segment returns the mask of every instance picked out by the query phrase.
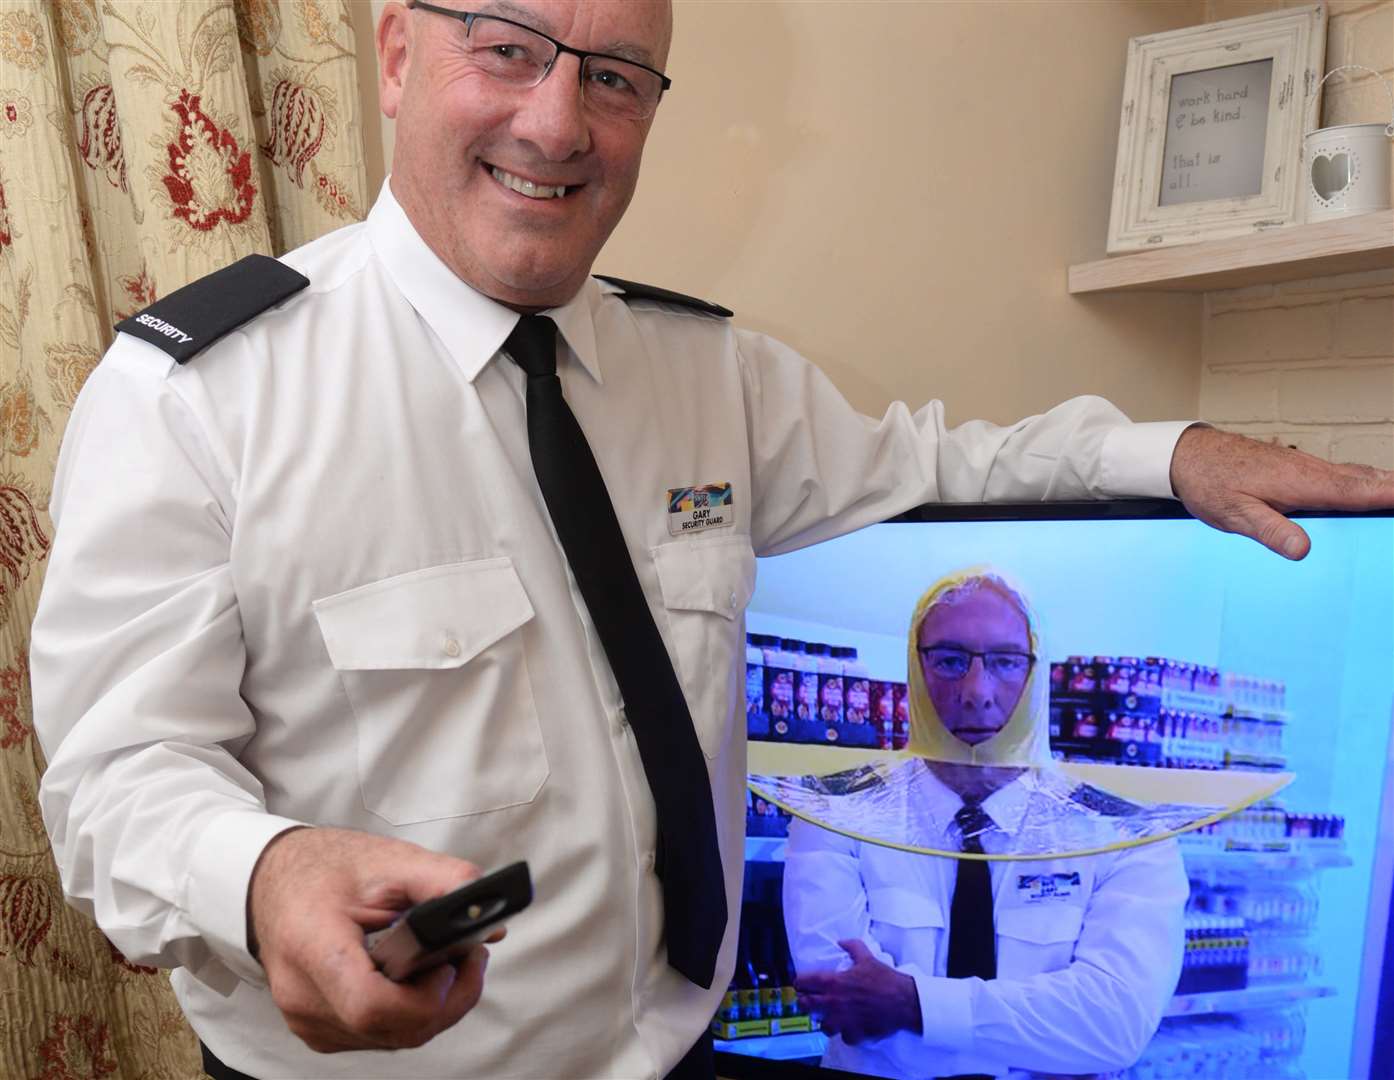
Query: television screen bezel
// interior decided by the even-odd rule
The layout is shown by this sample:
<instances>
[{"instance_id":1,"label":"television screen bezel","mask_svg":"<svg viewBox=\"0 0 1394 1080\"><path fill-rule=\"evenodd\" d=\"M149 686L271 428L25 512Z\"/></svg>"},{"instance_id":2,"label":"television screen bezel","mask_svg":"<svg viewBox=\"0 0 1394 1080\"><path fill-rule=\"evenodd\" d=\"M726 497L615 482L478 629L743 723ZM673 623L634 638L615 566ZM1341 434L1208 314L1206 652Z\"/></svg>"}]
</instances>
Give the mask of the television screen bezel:
<instances>
[{"instance_id":1,"label":"television screen bezel","mask_svg":"<svg viewBox=\"0 0 1394 1080\"><path fill-rule=\"evenodd\" d=\"M1196 519L1179 500L1151 498L1021 503L925 503L867 528L882 524L924 524L962 522L1025 521L1116 521ZM719 1050L715 1051L716 1076L725 1080L860 1080L862 1074L801 1063L795 1060L777 1060ZM1286 511L1285 516L1292 519L1343 518L1394 518L1394 508L1359 511L1341 511L1306 509ZM1379 865L1394 863L1394 854L1381 855L1376 851L1375 881L1394 875L1394 865ZM1394 906L1389 916L1394 926ZM1394 972L1385 976L1394 982Z\"/></svg>"}]
</instances>

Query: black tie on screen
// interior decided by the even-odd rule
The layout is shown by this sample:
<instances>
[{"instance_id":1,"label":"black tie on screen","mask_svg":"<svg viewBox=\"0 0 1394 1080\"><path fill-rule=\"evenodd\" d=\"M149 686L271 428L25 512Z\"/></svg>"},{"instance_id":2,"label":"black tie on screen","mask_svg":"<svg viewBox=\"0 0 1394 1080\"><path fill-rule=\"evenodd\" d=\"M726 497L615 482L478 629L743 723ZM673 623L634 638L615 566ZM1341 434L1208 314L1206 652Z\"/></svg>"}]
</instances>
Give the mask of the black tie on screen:
<instances>
[{"instance_id":1,"label":"black tie on screen","mask_svg":"<svg viewBox=\"0 0 1394 1080\"><path fill-rule=\"evenodd\" d=\"M655 866L662 883L668 960L673 968L704 989L711 986L728 915L711 788L705 761L682 689L639 582L605 484L588 443L563 395L556 369L556 325L548 316L524 315L505 342L504 349L526 373L526 413L531 459L544 500L574 577L615 676L656 808L658 841Z\"/></svg>"},{"instance_id":2,"label":"black tie on screen","mask_svg":"<svg viewBox=\"0 0 1394 1080\"><path fill-rule=\"evenodd\" d=\"M956 881L950 915L947 975L951 978L977 977L987 980L996 978L995 932L990 868L987 861L961 859L957 862ZM962 837L961 851L979 854L984 852L980 837L994 824L976 800L965 799L964 804L954 816ZM986 1076L973 1075L948 1078L944 1080L991 1080Z\"/></svg>"}]
</instances>

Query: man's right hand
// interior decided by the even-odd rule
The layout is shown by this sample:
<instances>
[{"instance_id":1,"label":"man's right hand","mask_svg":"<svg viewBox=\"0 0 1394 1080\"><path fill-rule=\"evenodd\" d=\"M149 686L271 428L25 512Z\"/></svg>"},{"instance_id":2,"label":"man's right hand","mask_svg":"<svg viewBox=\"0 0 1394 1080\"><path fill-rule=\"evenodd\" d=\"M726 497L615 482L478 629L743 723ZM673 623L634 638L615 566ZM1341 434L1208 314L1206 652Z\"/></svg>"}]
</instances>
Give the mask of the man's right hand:
<instances>
[{"instance_id":1,"label":"man's right hand","mask_svg":"<svg viewBox=\"0 0 1394 1080\"><path fill-rule=\"evenodd\" d=\"M283 832L269 843L254 869L248 896L249 939L267 975L273 999L295 1035L317 1052L371 1049L396 1049L420 1046L460 1020L479 1001L489 951L480 944L457 964L443 964L406 983L394 983L379 972L363 946L364 933L384 927L410 905L443 895L481 875L475 865L401 841L343 829L305 828ZM500 929L488 939L491 943L504 936Z\"/></svg>"}]
</instances>

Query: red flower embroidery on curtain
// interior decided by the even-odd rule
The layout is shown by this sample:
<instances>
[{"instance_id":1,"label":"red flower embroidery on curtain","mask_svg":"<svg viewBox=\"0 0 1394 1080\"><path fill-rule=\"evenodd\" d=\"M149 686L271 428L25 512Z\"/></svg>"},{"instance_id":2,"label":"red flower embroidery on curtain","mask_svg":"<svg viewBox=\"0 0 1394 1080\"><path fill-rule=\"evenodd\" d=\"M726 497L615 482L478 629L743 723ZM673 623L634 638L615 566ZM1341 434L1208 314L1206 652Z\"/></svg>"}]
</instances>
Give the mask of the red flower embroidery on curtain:
<instances>
[{"instance_id":1,"label":"red flower embroidery on curtain","mask_svg":"<svg viewBox=\"0 0 1394 1080\"><path fill-rule=\"evenodd\" d=\"M153 303L157 298L157 292L143 261L138 275L120 275L117 280L133 305L129 310L121 309L116 312L117 321L125 319Z\"/></svg>"},{"instance_id":2,"label":"red flower embroidery on curtain","mask_svg":"<svg viewBox=\"0 0 1394 1080\"><path fill-rule=\"evenodd\" d=\"M117 1064L111 1053L109 1026L90 1016L74 1016L58 1013L50 1035L39 1045L38 1054L45 1068L34 1080L99 1080L116 1072Z\"/></svg>"},{"instance_id":3,"label":"red flower embroidery on curtain","mask_svg":"<svg viewBox=\"0 0 1394 1080\"><path fill-rule=\"evenodd\" d=\"M34 507L24 492L14 486L0 486L0 605L13 588L17 588L27 577L31 564L45 558L50 545L50 539L44 532Z\"/></svg>"},{"instance_id":4,"label":"red flower embroidery on curtain","mask_svg":"<svg viewBox=\"0 0 1394 1080\"><path fill-rule=\"evenodd\" d=\"M297 185L303 187L304 168L320 149L325 133L325 110L317 94L307 86L283 79L275 85L269 112L272 127L269 141L260 147L273 163L285 167Z\"/></svg>"},{"instance_id":5,"label":"red flower embroidery on curtain","mask_svg":"<svg viewBox=\"0 0 1394 1080\"><path fill-rule=\"evenodd\" d=\"M91 88L84 97L81 109L81 131L79 141L79 150L85 164L95 171L104 171L108 181L123 192L128 190L126 168L113 88L109 82Z\"/></svg>"},{"instance_id":6,"label":"red flower embroidery on curtain","mask_svg":"<svg viewBox=\"0 0 1394 1080\"><path fill-rule=\"evenodd\" d=\"M223 222L232 225L246 220L252 212L256 189L251 181L252 165L250 152L242 151L234 136L225 128L221 128L201 109L200 96L181 89L180 98L170 106L181 120L177 140L167 144L169 171L161 178L174 205L174 215L199 231L210 231Z\"/></svg>"},{"instance_id":7,"label":"red flower embroidery on curtain","mask_svg":"<svg viewBox=\"0 0 1394 1080\"><path fill-rule=\"evenodd\" d=\"M13 245L13 228L6 201L3 184L0 184L0 249Z\"/></svg>"},{"instance_id":8,"label":"red flower embroidery on curtain","mask_svg":"<svg viewBox=\"0 0 1394 1080\"><path fill-rule=\"evenodd\" d=\"M157 967L135 964L130 961L108 938L107 943L109 948L112 962L124 969L137 974L146 975L152 975L158 972Z\"/></svg>"},{"instance_id":9,"label":"red flower embroidery on curtain","mask_svg":"<svg viewBox=\"0 0 1394 1080\"><path fill-rule=\"evenodd\" d=\"M0 943L10 945L8 954L14 956L24 966L33 966L35 949L46 939L53 920L52 888L42 878L20 875L2 875L0 879ZM4 950L0 950L0 957L7 954Z\"/></svg>"},{"instance_id":10,"label":"red flower embroidery on curtain","mask_svg":"<svg viewBox=\"0 0 1394 1080\"><path fill-rule=\"evenodd\" d=\"M23 680L23 670L27 662L27 652L22 652L18 664L0 673L0 745L0 749L9 749L24 744L32 734L32 728L20 714L20 697Z\"/></svg>"}]
</instances>

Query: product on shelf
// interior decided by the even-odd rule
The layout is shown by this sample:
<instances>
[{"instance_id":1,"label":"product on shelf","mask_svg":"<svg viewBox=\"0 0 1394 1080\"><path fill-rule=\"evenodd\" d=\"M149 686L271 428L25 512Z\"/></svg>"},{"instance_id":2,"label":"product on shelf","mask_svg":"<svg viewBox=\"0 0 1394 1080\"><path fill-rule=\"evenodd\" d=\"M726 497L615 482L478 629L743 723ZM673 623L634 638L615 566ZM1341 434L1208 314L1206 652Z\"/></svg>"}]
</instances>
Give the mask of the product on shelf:
<instances>
[{"instance_id":1,"label":"product on shelf","mask_svg":"<svg viewBox=\"0 0 1394 1080\"><path fill-rule=\"evenodd\" d=\"M1269 800L1183 834L1180 839L1183 849L1197 851L1291 853L1299 854L1340 851L1344 844L1345 818L1339 815L1287 811L1274 800Z\"/></svg>"},{"instance_id":2,"label":"product on shelf","mask_svg":"<svg viewBox=\"0 0 1394 1080\"><path fill-rule=\"evenodd\" d=\"M1305 1023L1299 1010L1266 1009L1237 1016L1219 1015L1167 1020L1139 1061L1123 1074L1124 1080L1177 1080L1184 1078L1208 1077L1226 1080L1301 1080L1302 1074L1295 1069L1295 1060L1305 1044Z\"/></svg>"},{"instance_id":3,"label":"product on shelf","mask_svg":"<svg viewBox=\"0 0 1394 1080\"><path fill-rule=\"evenodd\" d=\"M819 650L827 648L819 643L807 643L785 639L785 648L794 656L794 714L796 719L802 722L815 722L818 718Z\"/></svg>"},{"instance_id":4,"label":"product on shelf","mask_svg":"<svg viewBox=\"0 0 1394 1080\"><path fill-rule=\"evenodd\" d=\"M795 695L795 667L794 654L785 647L799 644L791 640L770 636L764 648L764 710L770 721L770 736L777 739L788 738L794 717Z\"/></svg>"},{"instance_id":5,"label":"product on shelf","mask_svg":"<svg viewBox=\"0 0 1394 1080\"><path fill-rule=\"evenodd\" d=\"M865 664L861 662L855 648L845 647L844 671L845 719L848 724L864 724L870 722L870 673Z\"/></svg>"},{"instance_id":6,"label":"product on shelf","mask_svg":"<svg viewBox=\"0 0 1394 1080\"><path fill-rule=\"evenodd\" d=\"M904 749L908 745L910 724L908 687L907 683L893 683L892 687L893 721L891 749L898 750Z\"/></svg>"},{"instance_id":7,"label":"product on shelf","mask_svg":"<svg viewBox=\"0 0 1394 1080\"><path fill-rule=\"evenodd\" d=\"M747 650L747 734L749 739L834 744L863 748L892 745L894 733L888 728L884 733L871 722L869 686L871 682L867 668L859 660L854 647L750 633Z\"/></svg>"},{"instance_id":8,"label":"product on shelf","mask_svg":"<svg viewBox=\"0 0 1394 1080\"><path fill-rule=\"evenodd\" d=\"M850 651L847 647L822 645L818 655L817 720L826 725L841 725L845 718L844 693L844 668Z\"/></svg>"},{"instance_id":9,"label":"product on shelf","mask_svg":"<svg viewBox=\"0 0 1394 1080\"><path fill-rule=\"evenodd\" d=\"M1280 682L1224 673L1217 668L1176 659L1076 655L1050 665L1051 747L1057 759L1194 769L1238 769L1276 771L1287 767L1282 748L1285 714L1280 710L1286 694Z\"/></svg>"},{"instance_id":10,"label":"product on shelf","mask_svg":"<svg viewBox=\"0 0 1394 1080\"><path fill-rule=\"evenodd\" d=\"M747 787L746 794L746 835L754 837L787 837L791 816L774 804L763 798L755 795Z\"/></svg>"},{"instance_id":11,"label":"product on shelf","mask_svg":"<svg viewBox=\"0 0 1394 1080\"><path fill-rule=\"evenodd\" d=\"M1250 939L1242 917L1187 914L1185 927L1186 941L1182 970L1176 991L1177 995L1241 989L1248 985L1250 965Z\"/></svg>"},{"instance_id":12,"label":"product on shelf","mask_svg":"<svg viewBox=\"0 0 1394 1080\"><path fill-rule=\"evenodd\" d=\"M739 927L736 967L732 980L711 1025L712 1032L718 1039L731 1040L819 1030L816 1021L801 1008L794 985L794 974L782 922L775 915L748 917L743 914Z\"/></svg>"}]
</instances>

